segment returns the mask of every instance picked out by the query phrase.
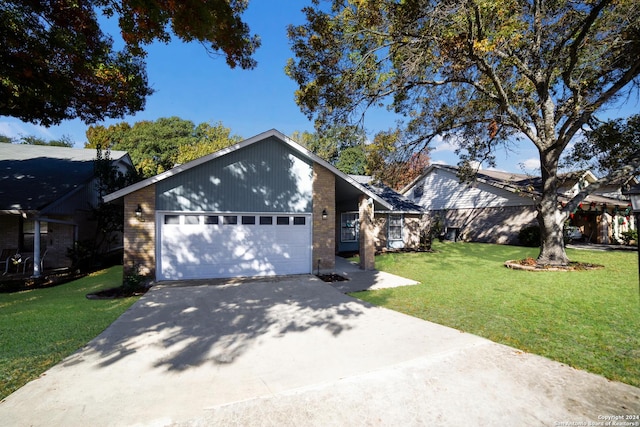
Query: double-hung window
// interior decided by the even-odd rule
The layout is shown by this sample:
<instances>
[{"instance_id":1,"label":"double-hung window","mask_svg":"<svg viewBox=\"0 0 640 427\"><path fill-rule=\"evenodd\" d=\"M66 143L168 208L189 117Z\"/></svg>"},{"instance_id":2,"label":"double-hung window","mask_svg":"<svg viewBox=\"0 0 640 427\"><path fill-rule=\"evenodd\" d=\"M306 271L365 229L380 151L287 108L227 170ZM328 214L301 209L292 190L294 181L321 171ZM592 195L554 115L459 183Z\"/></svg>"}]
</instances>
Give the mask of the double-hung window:
<instances>
[{"instance_id":1,"label":"double-hung window","mask_svg":"<svg viewBox=\"0 0 640 427\"><path fill-rule=\"evenodd\" d=\"M388 237L390 241L394 241L403 240L403 216L400 214L389 214Z\"/></svg>"}]
</instances>

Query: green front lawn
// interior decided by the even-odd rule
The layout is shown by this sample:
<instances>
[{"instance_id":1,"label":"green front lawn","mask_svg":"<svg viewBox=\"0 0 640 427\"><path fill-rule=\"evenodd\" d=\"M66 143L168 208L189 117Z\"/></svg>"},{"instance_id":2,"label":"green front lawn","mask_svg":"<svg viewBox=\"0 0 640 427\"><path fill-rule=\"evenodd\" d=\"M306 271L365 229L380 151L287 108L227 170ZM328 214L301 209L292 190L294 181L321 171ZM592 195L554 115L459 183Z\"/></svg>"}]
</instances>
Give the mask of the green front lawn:
<instances>
[{"instance_id":1,"label":"green front lawn","mask_svg":"<svg viewBox=\"0 0 640 427\"><path fill-rule=\"evenodd\" d=\"M381 306L487 338L494 341L559 361L568 365L636 386L640 386L640 297L638 287L638 261L636 252L567 250L570 260L605 265L603 270L564 272L533 272L509 270L503 266L504 260L537 257L538 249L509 246L467 243L435 243L435 253L409 253L387 254L376 257L376 269L421 281L420 285L375 291L359 292L353 296Z\"/></svg>"},{"instance_id":2,"label":"green front lawn","mask_svg":"<svg viewBox=\"0 0 640 427\"><path fill-rule=\"evenodd\" d=\"M78 280L59 286L0 295L0 400L28 382L36 378L43 372L80 348L99 334L138 299L130 298L111 300L87 300L85 294L122 285L122 265L97 272Z\"/></svg>"}]
</instances>

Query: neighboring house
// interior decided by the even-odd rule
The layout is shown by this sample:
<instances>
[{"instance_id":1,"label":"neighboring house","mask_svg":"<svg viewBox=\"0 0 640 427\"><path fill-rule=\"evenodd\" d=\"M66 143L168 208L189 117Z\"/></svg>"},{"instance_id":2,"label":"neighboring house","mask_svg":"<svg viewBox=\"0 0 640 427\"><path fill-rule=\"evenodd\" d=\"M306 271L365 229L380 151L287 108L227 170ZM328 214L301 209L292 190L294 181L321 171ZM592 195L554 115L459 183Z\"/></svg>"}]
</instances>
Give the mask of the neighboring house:
<instances>
[{"instance_id":1,"label":"neighboring house","mask_svg":"<svg viewBox=\"0 0 640 427\"><path fill-rule=\"evenodd\" d=\"M96 225L89 216L91 207L95 207L98 201L96 182L94 175L94 161L97 156L96 150L60 147L1 143L0 148L0 249L20 252L23 263L12 267L27 271L33 268L34 275L38 276L43 268L56 268L70 266L70 260L67 256L67 249L73 247L75 242L94 237ZM110 158L121 171L133 166L127 152L111 151Z\"/></svg>"},{"instance_id":2,"label":"neighboring house","mask_svg":"<svg viewBox=\"0 0 640 427\"><path fill-rule=\"evenodd\" d=\"M623 243L622 233L638 228L632 210L629 197L622 192L624 186L638 182L634 177L627 177L599 188L589 195L570 216L570 225L578 228L585 242L608 244L619 244ZM571 173L562 175L562 184L559 189L560 201L564 205L583 189L594 183L599 179L588 171Z\"/></svg>"},{"instance_id":3,"label":"neighboring house","mask_svg":"<svg viewBox=\"0 0 640 427\"><path fill-rule=\"evenodd\" d=\"M134 272L152 276L159 281L185 279L304 274L334 269L335 255L343 238L358 239L362 269L374 269L375 231L373 212L395 213L395 206L369 187L342 172L276 130L270 130L225 149L184 164L106 196L105 201L124 203L125 221L125 275ZM401 220L393 230L394 236L405 236ZM347 221L343 213L358 213L357 222Z\"/></svg>"},{"instance_id":4,"label":"neighboring house","mask_svg":"<svg viewBox=\"0 0 640 427\"><path fill-rule=\"evenodd\" d=\"M430 217L438 217L443 221L447 238L453 240L461 239L471 241L510 244L517 244L519 231L525 226L537 225L535 199L540 194L541 186L539 177L489 170L479 170L476 179L471 182L461 182L457 175L458 169L452 166L440 165L430 165L423 174L399 192L426 209ZM633 215L629 215L628 202L622 194L619 186L602 188L587 197L581 206L571 217L571 225L579 228L585 241L604 243L617 242L624 227L634 227ZM597 180L590 172L563 175L559 190L560 202L565 203L582 188Z\"/></svg>"}]
</instances>

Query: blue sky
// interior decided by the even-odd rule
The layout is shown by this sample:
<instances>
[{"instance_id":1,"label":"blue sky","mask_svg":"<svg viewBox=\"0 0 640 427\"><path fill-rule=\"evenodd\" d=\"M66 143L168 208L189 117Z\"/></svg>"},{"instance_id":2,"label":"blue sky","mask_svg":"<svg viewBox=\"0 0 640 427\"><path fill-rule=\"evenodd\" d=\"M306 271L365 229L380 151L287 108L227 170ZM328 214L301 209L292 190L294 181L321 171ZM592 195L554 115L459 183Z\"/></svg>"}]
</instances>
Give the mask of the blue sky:
<instances>
[{"instance_id":1,"label":"blue sky","mask_svg":"<svg viewBox=\"0 0 640 427\"><path fill-rule=\"evenodd\" d=\"M313 131L313 125L300 111L294 100L295 83L283 73L288 58L292 57L286 33L287 25L305 23L301 8L309 1L293 0L251 0L244 17L253 32L261 37L262 45L255 55L258 65L254 70L229 69L222 57L210 57L199 43L186 44L176 40L167 45L159 43L148 46L147 68L148 80L155 93L147 99L145 110L133 116L98 123L106 126L123 121L133 123L143 120L155 120L161 117L177 116L198 124L204 122L221 123L235 134L247 138L273 128L289 135L296 131ZM0 117L0 134L12 137L32 135L46 139L57 139L66 134L80 148L86 140L85 133L88 126L78 120L66 121L60 125L47 128L30 124L8 117ZM497 153L497 168L511 172L534 171L538 164L537 152L531 143L525 142L515 151ZM393 115L378 111L367 115L365 125L370 135L394 127ZM456 164L459 158L452 151L456 148L444 143L435 143L431 155L432 162ZM615 117L625 117L640 111L636 100L627 104L624 108L612 110L611 115ZM116 27L110 24L103 29L115 38Z\"/></svg>"}]
</instances>

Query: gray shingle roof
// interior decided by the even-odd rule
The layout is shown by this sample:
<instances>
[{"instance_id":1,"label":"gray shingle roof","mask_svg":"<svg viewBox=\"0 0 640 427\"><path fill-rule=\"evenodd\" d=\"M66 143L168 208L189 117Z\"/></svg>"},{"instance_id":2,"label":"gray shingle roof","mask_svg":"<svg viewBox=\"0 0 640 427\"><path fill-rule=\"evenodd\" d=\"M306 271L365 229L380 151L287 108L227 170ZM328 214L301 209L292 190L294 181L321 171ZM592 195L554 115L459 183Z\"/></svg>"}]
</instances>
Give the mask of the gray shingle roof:
<instances>
[{"instance_id":1,"label":"gray shingle roof","mask_svg":"<svg viewBox=\"0 0 640 427\"><path fill-rule=\"evenodd\" d=\"M408 213L424 213L424 208L414 203L405 197L401 195L389 187L382 184L378 184L374 185L370 184L363 184L368 188L393 206L393 211Z\"/></svg>"},{"instance_id":2,"label":"gray shingle roof","mask_svg":"<svg viewBox=\"0 0 640 427\"><path fill-rule=\"evenodd\" d=\"M46 146L0 143L0 211L38 211L72 191L87 183L93 177L94 163L96 156L96 150ZM109 154L111 159L116 160L128 155L123 151L113 151Z\"/></svg>"},{"instance_id":3,"label":"gray shingle roof","mask_svg":"<svg viewBox=\"0 0 640 427\"><path fill-rule=\"evenodd\" d=\"M394 211L410 213L424 213L424 208L416 204L409 199L387 186L378 182L373 182L373 178L371 176L361 175L348 175L353 179L367 188L386 201L392 206Z\"/></svg>"}]
</instances>

